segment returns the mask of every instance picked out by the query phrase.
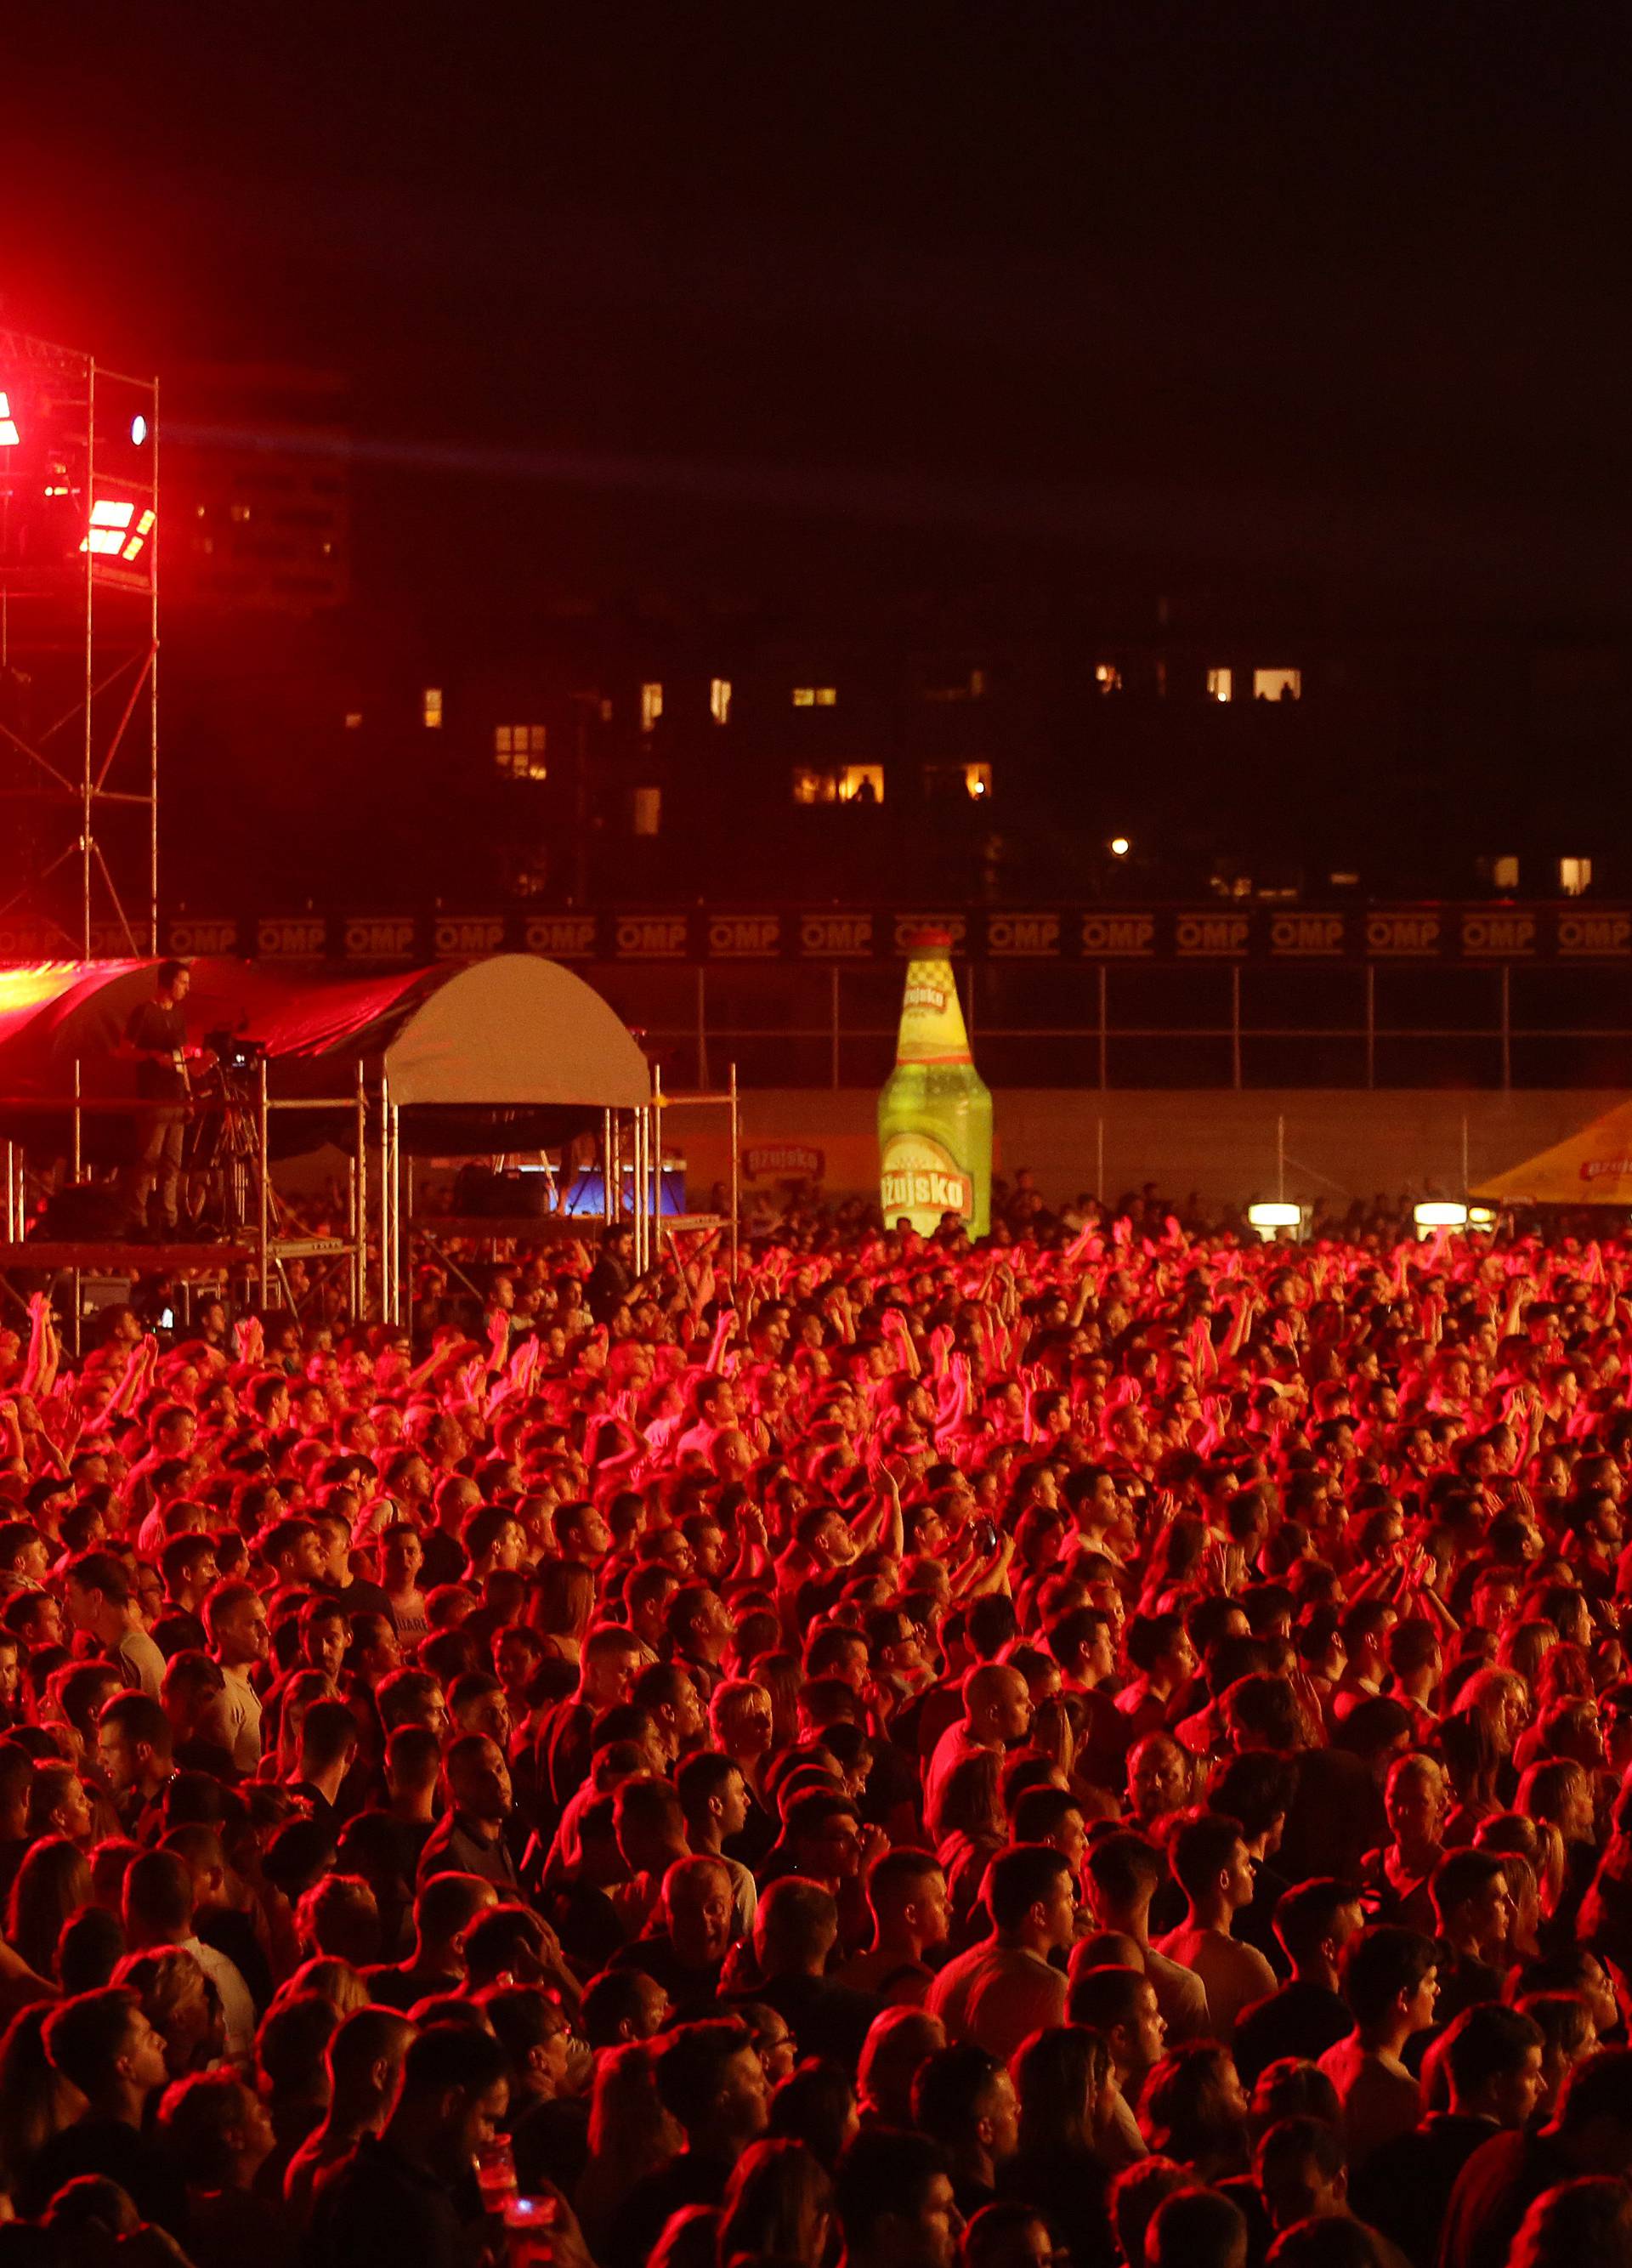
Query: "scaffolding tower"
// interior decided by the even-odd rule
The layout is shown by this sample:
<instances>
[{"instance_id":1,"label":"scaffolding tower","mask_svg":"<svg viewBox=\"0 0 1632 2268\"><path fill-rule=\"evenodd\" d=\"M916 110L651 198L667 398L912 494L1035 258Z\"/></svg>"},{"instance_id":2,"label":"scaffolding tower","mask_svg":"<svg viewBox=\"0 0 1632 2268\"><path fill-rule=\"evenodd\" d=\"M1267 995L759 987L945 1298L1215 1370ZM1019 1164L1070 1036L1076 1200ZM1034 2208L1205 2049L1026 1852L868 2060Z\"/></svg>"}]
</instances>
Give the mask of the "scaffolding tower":
<instances>
[{"instance_id":1,"label":"scaffolding tower","mask_svg":"<svg viewBox=\"0 0 1632 2268\"><path fill-rule=\"evenodd\" d=\"M68 951L83 958L158 952L158 382L115 371L89 354L0 329L0 961Z\"/></svg>"}]
</instances>

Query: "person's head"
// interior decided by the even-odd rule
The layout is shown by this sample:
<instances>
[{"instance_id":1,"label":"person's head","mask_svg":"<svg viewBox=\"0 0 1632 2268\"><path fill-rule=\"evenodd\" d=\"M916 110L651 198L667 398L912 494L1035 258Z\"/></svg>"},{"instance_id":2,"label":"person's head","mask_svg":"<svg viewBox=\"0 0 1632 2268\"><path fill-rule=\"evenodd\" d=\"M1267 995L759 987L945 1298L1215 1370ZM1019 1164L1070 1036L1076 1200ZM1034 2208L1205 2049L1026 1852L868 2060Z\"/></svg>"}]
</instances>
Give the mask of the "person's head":
<instances>
[{"instance_id":1,"label":"person's head","mask_svg":"<svg viewBox=\"0 0 1632 2268\"><path fill-rule=\"evenodd\" d=\"M361 1970L379 1959L382 1948L379 1914L376 1895L367 1881L358 1875L328 1872L300 1897L296 1911L296 1934L303 1955L342 1959Z\"/></svg>"},{"instance_id":2,"label":"person's head","mask_svg":"<svg viewBox=\"0 0 1632 2268\"><path fill-rule=\"evenodd\" d=\"M452 1742L444 1758L444 1776L451 1804L459 1814L485 1824L502 1822L510 1814L512 1793L509 1770L501 1749L483 1734L467 1734Z\"/></svg>"},{"instance_id":3,"label":"person's head","mask_svg":"<svg viewBox=\"0 0 1632 2268\"><path fill-rule=\"evenodd\" d=\"M163 1705L143 1692L133 1690L114 1697L104 1705L98 1719L97 1758L110 1791L116 1798L139 1790L145 1796L156 1793L168 1777L173 1766L173 1736Z\"/></svg>"},{"instance_id":4,"label":"person's head","mask_svg":"<svg viewBox=\"0 0 1632 2268\"><path fill-rule=\"evenodd\" d=\"M567 2016L555 2001L537 1984L496 1984L484 1990L477 2005L508 2057L513 2111L518 2103L553 2099L566 2083L570 2034Z\"/></svg>"},{"instance_id":5,"label":"person's head","mask_svg":"<svg viewBox=\"0 0 1632 2268\"><path fill-rule=\"evenodd\" d=\"M267 1660L271 1647L267 1604L260 1591L246 1580L229 1580L217 1583L203 1601L203 1619L212 1653L224 1668L242 1670Z\"/></svg>"},{"instance_id":6,"label":"person's head","mask_svg":"<svg viewBox=\"0 0 1632 2268\"><path fill-rule=\"evenodd\" d=\"M845 2153L836 2176L835 2198L846 2257L860 2268L952 2268L964 2223L956 2204L945 2153L930 2137L915 2132L880 2127L863 2131Z\"/></svg>"},{"instance_id":7,"label":"person's head","mask_svg":"<svg viewBox=\"0 0 1632 2268\"><path fill-rule=\"evenodd\" d=\"M1189 1769L1183 1751L1170 1734L1158 1730L1144 1734L1134 1744L1128 1759L1128 1790L1136 1822L1148 1827L1176 1809L1185 1800L1189 1784Z\"/></svg>"},{"instance_id":8,"label":"person's head","mask_svg":"<svg viewBox=\"0 0 1632 2268\"><path fill-rule=\"evenodd\" d=\"M722 1962L731 1941L734 1920L734 1898L731 1875L721 1860L702 1856L674 1860L663 1875L662 1909L677 1959L684 1968L705 1970Z\"/></svg>"},{"instance_id":9,"label":"person's head","mask_svg":"<svg viewBox=\"0 0 1632 2268\"><path fill-rule=\"evenodd\" d=\"M56 1949L64 1924L73 1913L91 1900L92 1887L90 1863L78 1845L60 1836L44 1836L27 1851L11 1889L5 1933L11 1948L36 1974L49 1978L54 1975Z\"/></svg>"},{"instance_id":10,"label":"person's head","mask_svg":"<svg viewBox=\"0 0 1632 2268\"><path fill-rule=\"evenodd\" d=\"M1487 1959L1499 1957L1506 1947L1513 1904L1502 1853L1467 1847L1453 1851L1439 1862L1430 1881L1430 1890L1439 1935L1455 1946L1473 1950Z\"/></svg>"},{"instance_id":11,"label":"person's head","mask_svg":"<svg viewBox=\"0 0 1632 2268\"><path fill-rule=\"evenodd\" d=\"M1572 2160L1582 2173L1622 2173L1632 2160L1632 2048L1601 2049L1576 2065L1565 2080L1552 2124L1568 2144Z\"/></svg>"},{"instance_id":12,"label":"person's head","mask_svg":"<svg viewBox=\"0 0 1632 2268\"><path fill-rule=\"evenodd\" d=\"M1194 1908L1228 1916L1253 1900L1254 1881L1239 1822L1219 1813L1202 1813L1185 1820L1170 1844L1170 1862L1174 1876Z\"/></svg>"},{"instance_id":13,"label":"person's head","mask_svg":"<svg viewBox=\"0 0 1632 2268\"><path fill-rule=\"evenodd\" d=\"M614 1822L620 1852L631 1876L660 1873L687 1849L686 1819L680 1794L673 1781L648 1775L635 1775L622 1781L614 1795Z\"/></svg>"},{"instance_id":14,"label":"person's head","mask_svg":"<svg viewBox=\"0 0 1632 2268\"><path fill-rule=\"evenodd\" d=\"M774 2136L752 2144L736 2162L722 2204L718 2242L718 2259L728 2264L742 2256L775 2258L792 2268L821 2268L831 2228L834 2196L829 2176L816 2154L798 2139Z\"/></svg>"},{"instance_id":15,"label":"person's head","mask_svg":"<svg viewBox=\"0 0 1632 2268\"><path fill-rule=\"evenodd\" d=\"M357 2008L337 2025L327 2043L326 2066L332 2105L338 2118L378 2128L387 2117L399 2093L408 2049L417 2034L415 2025L404 2015L378 2003Z\"/></svg>"},{"instance_id":16,"label":"person's head","mask_svg":"<svg viewBox=\"0 0 1632 2268\"><path fill-rule=\"evenodd\" d=\"M1596 2051L1599 2044L1599 2030L1592 2007L1582 1993L1566 1991L1536 1991L1525 1993L1516 2007L1537 2026L1542 2039L1540 2103L1549 2107L1555 2102L1567 2074L1577 2062Z\"/></svg>"},{"instance_id":17,"label":"person's head","mask_svg":"<svg viewBox=\"0 0 1632 2268\"><path fill-rule=\"evenodd\" d=\"M1310 2117L1336 2127L1342 2119L1338 2093L1331 2078L1316 2063L1290 2056L1274 2059L1260 2073L1252 2094L1248 2126L1259 2137L1283 2117Z\"/></svg>"},{"instance_id":18,"label":"person's head","mask_svg":"<svg viewBox=\"0 0 1632 2268\"><path fill-rule=\"evenodd\" d=\"M1283 1892L1275 1907L1273 1926L1298 1978L1316 1982L1334 1992L1338 1987L1347 1948L1359 1934L1365 1921L1357 1888L1332 1877L1313 1877Z\"/></svg>"},{"instance_id":19,"label":"person's head","mask_svg":"<svg viewBox=\"0 0 1632 2268\"><path fill-rule=\"evenodd\" d=\"M414 1906L418 1959L424 1967L448 1964L463 1971L463 1936L479 1914L499 1903L495 1886L478 1876L459 1872L431 1876L420 1887Z\"/></svg>"},{"instance_id":20,"label":"person's head","mask_svg":"<svg viewBox=\"0 0 1632 2268\"><path fill-rule=\"evenodd\" d=\"M1119 2258L1125 2268L1143 2268L1148 2226L1165 2198L1194 2185L1194 2176L1172 2159L1158 2153L1143 2156L1118 2173L1111 2185L1107 2203Z\"/></svg>"},{"instance_id":21,"label":"person's head","mask_svg":"<svg viewBox=\"0 0 1632 2268\"><path fill-rule=\"evenodd\" d=\"M1523 2127L1535 2110L1544 2087L1544 2040L1540 2025L1517 2009L1493 2001L1478 2003L1460 2013L1435 2047L1449 2074L1452 2110L1460 2114L1486 2117L1503 2127Z\"/></svg>"},{"instance_id":22,"label":"person's head","mask_svg":"<svg viewBox=\"0 0 1632 2268\"><path fill-rule=\"evenodd\" d=\"M1014 2082L1002 2063L974 2042L962 2041L931 2053L918 2068L912 2088L913 2124L943 2146L954 2167L967 2173L976 2171L989 2185L994 2170L1014 2154L1019 2141L1018 2103Z\"/></svg>"},{"instance_id":23,"label":"person's head","mask_svg":"<svg viewBox=\"0 0 1632 2268\"><path fill-rule=\"evenodd\" d=\"M326 1697L312 1702L301 1719L297 1771L300 1778L320 1786L332 1777L342 1778L356 1755L360 1737L357 1721L349 1703L337 1697Z\"/></svg>"},{"instance_id":24,"label":"person's head","mask_svg":"<svg viewBox=\"0 0 1632 2268\"><path fill-rule=\"evenodd\" d=\"M823 1883L796 1876L782 1876L770 1884L758 1903L754 1928L754 1952L761 1975L768 1979L792 1974L820 1976L837 1938L839 1921L837 1901Z\"/></svg>"},{"instance_id":25,"label":"person's head","mask_svg":"<svg viewBox=\"0 0 1632 2268\"><path fill-rule=\"evenodd\" d=\"M190 1953L174 1947L129 1955L119 1961L110 1981L134 1992L161 2043L167 2075L173 2080L203 2068L219 2058L225 2050L224 2020L217 1988Z\"/></svg>"},{"instance_id":26,"label":"person's head","mask_svg":"<svg viewBox=\"0 0 1632 2268\"><path fill-rule=\"evenodd\" d=\"M1001 1748L1018 1745L1026 1738L1031 1727L1032 1702L1026 1678L1018 1669L1007 1664L989 1661L979 1663L966 1675L963 1689L965 1715L973 1738L988 1747Z\"/></svg>"},{"instance_id":27,"label":"person's head","mask_svg":"<svg viewBox=\"0 0 1632 2268\"><path fill-rule=\"evenodd\" d=\"M1170 2049L1150 2073L1142 2094L1141 2119L1150 2149L1210 2171L1239 2169L1245 2165L1248 2104L1229 2050L1209 2041L1195 2041Z\"/></svg>"},{"instance_id":28,"label":"person's head","mask_svg":"<svg viewBox=\"0 0 1632 2268\"><path fill-rule=\"evenodd\" d=\"M1385 1925L1364 1933L1349 1943L1343 1968L1343 1993L1363 2036L1406 2038L1432 2024L1437 1992L1437 1948L1433 1940L1404 1928Z\"/></svg>"},{"instance_id":29,"label":"person's head","mask_svg":"<svg viewBox=\"0 0 1632 2268\"><path fill-rule=\"evenodd\" d=\"M829 1883L834 1889L857 1875L862 1847L859 1815L856 1803L834 1786L811 1786L789 1795L784 1807L783 1840L797 1868L806 1876Z\"/></svg>"},{"instance_id":30,"label":"person's head","mask_svg":"<svg viewBox=\"0 0 1632 2268\"><path fill-rule=\"evenodd\" d=\"M1091 1842L1085 1859L1084 1888L1095 1916L1105 1929L1143 1928L1153 1894L1166 1874L1165 1862L1154 1843L1143 1835L1128 1829L1114 1829Z\"/></svg>"},{"instance_id":31,"label":"person's head","mask_svg":"<svg viewBox=\"0 0 1632 2268\"><path fill-rule=\"evenodd\" d=\"M1306 2220L1342 2213L1347 2208L1347 2165L1341 2136L1335 2126L1320 2118L1305 2115L1277 2119L1260 2138L1254 2156L1254 2176L1269 2222L1277 2233Z\"/></svg>"},{"instance_id":32,"label":"person's head","mask_svg":"<svg viewBox=\"0 0 1632 2268\"><path fill-rule=\"evenodd\" d=\"M858 2098L876 2123L905 2127L911 2124L911 2089L917 2071L926 2058L945 2043L945 2032L940 2020L918 2007L899 2006L885 2008L873 2019L864 2043L857 2066Z\"/></svg>"},{"instance_id":33,"label":"person's head","mask_svg":"<svg viewBox=\"0 0 1632 2268\"><path fill-rule=\"evenodd\" d=\"M983 1896L999 1940L1043 1953L1069 1946L1074 1934L1077 1906L1074 1875L1062 1854L1048 1845L1012 1845L998 1852L989 1867Z\"/></svg>"},{"instance_id":34,"label":"person's head","mask_svg":"<svg viewBox=\"0 0 1632 2268\"><path fill-rule=\"evenodd\" d=\"M1106 2041L1120 2079L1137 2080L1159 2059L1165 2050L1166 2028L1153 1984L1140 1969L1102 1962L1073 1969L1068 1999L1068 2013L1072 2027L1086 2027Z\"/></svg>"},{"instance_id":35,"label":"person's head","mask_svg":"<svg viewBox=\"0 0 1632 2268\"><path fill-rule=\"evenodd\" d=\"M134 1992L115 1984L63 2002L46 2019L43 2036L46 2055L54 2071L75 2086L98 2112L124 2117L135 2123L149 2094L165 2084L166 2074L162 2041L148 2021Z\"/></svg>"},{"instance_id":36,"label":"person's head","mask_svg":"<svg viewBox=\"0 0 1632 2268\"><path fill-rule=\"evenodd\" d=\"M92 1815L85 1790L73 1765L64 1761L47 1759L34 1763L27 1804L26 1833L32 1837L55 1836L84 1847L89 1845L92 1829Z\"/></svg>"},{"instance_id":37,"label":"person's head","mask_svg":"<svg viewBox=\"0 0 1632 2268\"><path fill-rule=\"evenodd\" d=\"M855 2084L842 2062L812 2056L802 2058L775 2088L769 2106L768 2131L772 2135L803 2143L824 2168L832 2170L859 2125Z\"/></svg>"},{"instance_id":38,"label":"person's head","mask_svg":"<svg viewBox=\"0 0 1632 2268\"><path fill-rule=\"evenodd\" d=\"M578 2019L587 2044L597 2052L629 2043L651 2039L663 2029L672 2010L667 1992L658 1980L636 1969L605 1969L584 1988Z\"/></svg>"},{"instance_id":39,"label":"person's head","mask_svg":"<svg viewBox=\"0 0 1632 2268\"><path fill-rule=\"evenodd\" d=\"M1217 2190L1198 2185L1181 2188L1162 2200L1149 2222L1145 2234L1144 2268L1246 2268L1248 2243L1247 2223L1238 2205Z\"/></svg>"},{"instance_id":40,"label":"person's head","mask_svg":"<svg viewBox=\"0 0 1632 2268\"><path fill-rule=\"evenodd\" d=\"M489 2029L467 2024L433 2023L413 2040L405 2057L401 2088L391 2122L393 2132L400 2129L404 2147L447 2180L465 2176L478 2151L495 2138L508 2107L509 2091L505 2051Z\"/></svg>"},{"instance_id":41,"label":"person's head","mask_svg":"<svg viewBox=\"0 0 1632 2268\"><path fill-rule=\"evenodd\" d=\"M55 1951L56 1975L66 1997L108 1984L126 1949L122 1926L116 1913L99 1904L82 1906L64 1921L58 1936Z\"/></svg>"},{"instance_id":42,"label":"person's head","mask_svg":"<svg viewBox=\"0 0 1632 2268\"><path fill-rule=\"evenodd\" d=\"M903 1846L886 1850L873 1860L867 1875L867 1902L874 1924L876 1943L889 1947L912 1947L917 1953L946 1944L952 1918L945 1875L941 1865L931 1854Z\"/></svg>"},{"instance_id":43,"label":"person's head","mask_svg":"<svg viewBox=\"0 0 1632 2268\"><path fill-rule=\"evenodd\" d=\"M661 2101L686 2133L691 2146L716 2154L734 2154L765 2132L768 2116L769 2093L762 2066L746 2027L731 2018L719 2018L680 2026L658 2045L655 2083Z\"/></svg>"},{"instance_id":44,"label":"person's head","mask_svg":"<svg viewBox=\"0 0 1632 2268\"><path fill-rule=\"evenodd\" d=\"M964 2234L961 2253L962 2268L1052 2268L1061 2257L1048 2222L1038 2210L1028 2203L1002 2199L981 2207L971 2217Z\"/></svg>"},{"instance_id":45,"label":"person's head","mask_svg":"<svg viewBox=\"0 0 1632 2268\"><path fill-rule=\"evenodd\" d=\"M134 1950L178 1943L192 1933L195 1906L194 1880L190 1868L178 1852L160 1849L143 1852L126 1872L123 1889L123 1918L128 1940Z\"/></svg>"},{"instance_id":46,"label":"person's head","mask_svg":"<svg viewBox=\"0 0 1632 2268\"><path fill-rule=\"evenodd\" d=\"M1011 2070L1018 2094L1019 2146L1028 2154L1070 2154L1092 2152L1104 2111L1114 2108L1114 2060L1107 2040L1098 2030L1075 2021L1039 2029L1023 2042L1011 2058Z\"/></svg>"},{"instance_id":47,"label":"person's head","mask_svg":"<svg viewBox=\"0 0 1632 2268\"><path fill-rule=\"evenodd\" d=\"M187 2184L205 2191L246 2190L276 2145L271 2119L260 2094L229 2070L195 2073L171 2083L160 2102L158 2130L178 2172Z\"/></svg>"},{"instance_id":48,"label":"person's head","mask_svg":"<svg viewBox=\"0 0 1632 2268\"><path fill-rule=\"evenodd\" d=\"M1623 2179L1599 2175L1562 2183L1546 2191L1532 2203L1518 2231L1508 2257L1511 2268L1579 2268L1579 2264L1591 2263L1592 2268L1632 2268L1632 2194Z\"/></svg>"}]
</instances>

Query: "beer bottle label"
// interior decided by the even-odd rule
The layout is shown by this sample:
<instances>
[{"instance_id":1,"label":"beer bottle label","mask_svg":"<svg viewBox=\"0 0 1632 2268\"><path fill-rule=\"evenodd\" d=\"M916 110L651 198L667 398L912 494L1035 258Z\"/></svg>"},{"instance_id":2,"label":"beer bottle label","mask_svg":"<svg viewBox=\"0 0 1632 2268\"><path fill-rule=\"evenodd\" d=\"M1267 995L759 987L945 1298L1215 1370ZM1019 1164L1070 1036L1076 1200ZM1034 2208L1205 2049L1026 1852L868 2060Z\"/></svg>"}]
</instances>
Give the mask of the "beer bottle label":
<instances>
[{"instance_id":1,"label":"beer bottle label","mask_svg":"<svg viewBox=\"0 0 1632 2268\"><path fill-rule=\"evenodd\" d=\"M971 1053L954 975L948 959L915 959L909 964L898 1034L897 1064L970 1064Z\"/></svg>"},{"instance_id":2,"label":"beer bottle label","mask_svg":"<svg viewBox=\"0 0 1632 2268\"><path fill-rule=\"evenodd\" d=\"M881 1160L881 1209L886 1223L893 1224L901 1214L927 1211L937 1216L949 1212L968 1219L974 1213L974 1181L944 1145L922 1130L891 1132L883 1144Z\"/></svg>"}]
</instances>

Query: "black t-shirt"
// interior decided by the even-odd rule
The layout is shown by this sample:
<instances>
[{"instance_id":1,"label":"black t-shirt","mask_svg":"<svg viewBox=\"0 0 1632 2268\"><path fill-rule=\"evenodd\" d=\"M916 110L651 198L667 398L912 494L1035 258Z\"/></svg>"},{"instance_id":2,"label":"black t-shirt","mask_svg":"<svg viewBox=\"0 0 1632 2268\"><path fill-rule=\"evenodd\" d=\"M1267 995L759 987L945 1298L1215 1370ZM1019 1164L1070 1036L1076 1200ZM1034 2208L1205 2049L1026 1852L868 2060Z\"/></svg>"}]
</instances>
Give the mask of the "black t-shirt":
<instances>
[{"instance_id":1,"label":"black t-shirt","mask_svg":"<svg viewBox=\"0 0 1632 2268\"><path fill-rule=\"evenodd\" d=\"M180 1056L185 1046L185 1021L179 1006L165 1007L156 1000L139 1003L126 1023L126 1041L134 1048L171 1057ZM148 1101L172 1101L184 1100L188 1089L184 1073L172 1064L151 1061L144 1055L136 1068L137 1094Z\"/></svg>"},{"instance_id":2,"label":"black t-shirt","mask_svg":"<svg viewBox=\"0 0 1632 2268\"><path fill-rule=\"evenodd\" d=\"M46 2142L30 2167L24 2168L16 2204L29 2218L39 2215L61 2187L82 2176L99 2176L111 2180L128 2191L143 2219L158 2223L184 2245L188 2233L185 2189L173 2161L135 2128L117 2119L88 2113Z\"/></svg>"}]
</instances>

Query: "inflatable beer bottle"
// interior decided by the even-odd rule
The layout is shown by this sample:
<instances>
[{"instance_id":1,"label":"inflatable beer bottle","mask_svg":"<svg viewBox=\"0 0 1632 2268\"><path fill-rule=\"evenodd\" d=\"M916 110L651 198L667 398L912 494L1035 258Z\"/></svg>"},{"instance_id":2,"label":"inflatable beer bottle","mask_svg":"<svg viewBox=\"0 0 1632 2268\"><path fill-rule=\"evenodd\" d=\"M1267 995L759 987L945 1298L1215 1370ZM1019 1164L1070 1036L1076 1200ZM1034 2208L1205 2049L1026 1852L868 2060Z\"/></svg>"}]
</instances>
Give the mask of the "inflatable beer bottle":
<instances>
[{"instance_id":1,"label":"inflatable beer bottle","mask_svg":"<svg viewBox=\"0 0 1632 2268\"><path fill-rule=\"evenodd\" d=\"M989 1231L992 1139L992 1097L973 1064L945 932L930 931L913 939L900 1024L895 1071L879 1096L878 1113L882 1214L888 1227L905 1216L922 1234L932 1235L947 1212L963 1215L974 1237Z\"/></svg>"}]
</instances>

